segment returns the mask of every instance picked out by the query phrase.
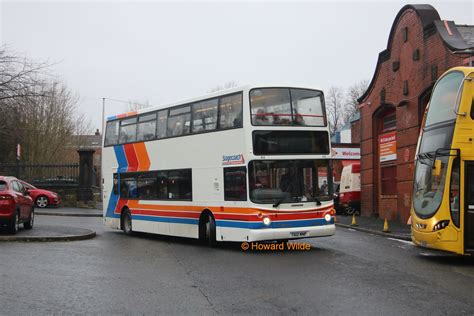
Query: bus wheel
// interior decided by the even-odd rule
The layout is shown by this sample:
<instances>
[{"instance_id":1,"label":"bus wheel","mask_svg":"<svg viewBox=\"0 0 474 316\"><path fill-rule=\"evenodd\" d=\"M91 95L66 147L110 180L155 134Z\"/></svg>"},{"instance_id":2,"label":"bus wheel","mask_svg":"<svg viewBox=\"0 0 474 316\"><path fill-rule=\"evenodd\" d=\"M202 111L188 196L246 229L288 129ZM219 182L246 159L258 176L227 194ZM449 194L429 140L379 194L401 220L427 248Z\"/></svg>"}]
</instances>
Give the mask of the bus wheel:
<instances>
[{"instance_id":1,"label":"bus wheel","mask_svg":"<svg viewBox=\"0 0 474 316\"><path fill-rule=\"evenodd\" d=\"M216 244L216 227L215 220L213 216L210 212L205 212L201 217L199 225L200 235L200 239L205 243L211 247L215 246Z\"/></svg>"},{"instance_id":2,"label":"bus wheel","mask_svg":"<svg viewBox=\"0 0 474 316\"><path fill-rule=\"evenodd\" d=\"M128 209L124 209L121 216L121 226L124 233L128 235L132 235L133 234L132 225L132 218L129 210Z\"/></svg>"}]
</instances>

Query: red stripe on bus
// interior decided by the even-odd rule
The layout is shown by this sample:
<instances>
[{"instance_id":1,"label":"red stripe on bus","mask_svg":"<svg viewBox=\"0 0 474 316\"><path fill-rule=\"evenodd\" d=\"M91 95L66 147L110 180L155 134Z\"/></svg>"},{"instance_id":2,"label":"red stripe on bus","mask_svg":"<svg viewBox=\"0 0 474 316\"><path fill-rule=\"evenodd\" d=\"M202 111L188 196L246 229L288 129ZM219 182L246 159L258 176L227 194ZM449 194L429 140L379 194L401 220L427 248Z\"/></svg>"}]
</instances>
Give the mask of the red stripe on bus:
<instances>
[{"instance_id":1,"label":"red stripe on bus","mask_svg":"<svg viewBox=\"0 0 474 316\"><path fill-rule=\"evenodd\" d=\"M137 171L138 165L138 160L136 154L135 149L133 144L125 144L124 147L124 149L128 164L128 170L126 171Z\"/></svg>"}]
</instances>

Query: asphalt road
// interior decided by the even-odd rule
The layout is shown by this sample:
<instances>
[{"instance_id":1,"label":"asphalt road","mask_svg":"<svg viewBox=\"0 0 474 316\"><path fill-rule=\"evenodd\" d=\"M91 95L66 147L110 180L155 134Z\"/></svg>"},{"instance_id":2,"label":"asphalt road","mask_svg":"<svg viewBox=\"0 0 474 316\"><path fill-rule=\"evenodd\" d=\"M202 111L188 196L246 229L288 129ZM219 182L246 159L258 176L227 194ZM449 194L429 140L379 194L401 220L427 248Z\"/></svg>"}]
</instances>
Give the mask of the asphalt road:
<instances>
[{"instance_id":1,"label":"asphalt road","mask_svg":"<svg viewBox=\"0 0 474 316\"><path fill-rule=\"evenodd\" d=\"M308 240L312 247L310 251L243 251L238 244L227 244L214 249L205 247L193 240L147 235L129 236L103 227L100 218L88 218L37 216L37 225L64 225L94 229L98 236L91 240L67 242L32 243L6 242L0 244L0 315L36 314L256 314L391 315L408 314L439 315L474 314L474 260L437 254L414 246L409 243L340 228L334 237Z\"/></svg>"}]
</instances>

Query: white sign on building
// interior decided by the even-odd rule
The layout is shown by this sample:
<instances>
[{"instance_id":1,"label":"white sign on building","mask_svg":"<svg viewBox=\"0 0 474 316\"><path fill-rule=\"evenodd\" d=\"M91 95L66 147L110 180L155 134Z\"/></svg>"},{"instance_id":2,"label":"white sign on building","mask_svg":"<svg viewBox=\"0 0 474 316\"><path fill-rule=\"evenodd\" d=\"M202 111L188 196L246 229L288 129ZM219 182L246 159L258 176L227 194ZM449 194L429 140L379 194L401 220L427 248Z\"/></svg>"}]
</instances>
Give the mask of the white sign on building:
<instances>
[{"instance_id":1,"label":"white sign on building","mask_svg":"<svg viewBox=\"0 0 474 316\"><path fill-rule=\"evenodd\" d=\"M332 147L332 158L334 159L355 160L359 160L360 158L360 148L352 148Z\"/></svg>"}]
</instances>

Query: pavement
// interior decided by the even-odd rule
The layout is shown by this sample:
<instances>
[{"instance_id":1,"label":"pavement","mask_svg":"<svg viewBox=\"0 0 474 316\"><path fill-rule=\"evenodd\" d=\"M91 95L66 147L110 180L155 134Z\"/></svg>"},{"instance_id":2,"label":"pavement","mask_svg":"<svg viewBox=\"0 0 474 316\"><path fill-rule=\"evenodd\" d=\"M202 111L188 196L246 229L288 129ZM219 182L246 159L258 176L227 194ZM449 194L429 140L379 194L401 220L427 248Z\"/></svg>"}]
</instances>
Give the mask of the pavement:
<instances>
[{"instance_id":1,"label":"pavement","mask_svg":"<svg viewBox=\"0 0 474 316\"><path fill-rule=\"evenodd\" d=\"M66 241L82 240L96 237L96 232L89 229L67 226L45 225L36 225L30 230L20 229L15 235L11 235L4 233L0 233L0 242L10 241L25 242L43 242Z\"/></svg>"},{"instance_id":2,"label":"pavement","mask_svg":"<svg viewBox=\"0 0 474 316\"><path fill-rule=\"evenodd\" d=\"M0 242L14 241L21 242L42 242L65 241L71 241L88 239L96 237L96 232L90 229L74 227L67 224L63 226L38 223L38 217L36 217L34 227L30 230L20 229L14 236L0 231ZM82 217L102 217L102 210L96 209L77 208L67 207L61 207L57 208L35 209L35 216L61 216ZM20 225L21 229L24 225Z\"/></svg>"},{"instance_id":3,"label":"pavement","mask_svg":"<svg viewBox=\"0 0 474 316\"><path fill-rule=\"evenodd\" d=\"M341 215L337 215L336 220L337 218L336 226L352 229L368 233L402 240L411 241L411 226L402 223L398 221L388 221L388 232L383 232L384 226L384 220L380 218L355 216L356 226L351 225L352 223L352 216Z\"/></svg>"}]
</instances>

